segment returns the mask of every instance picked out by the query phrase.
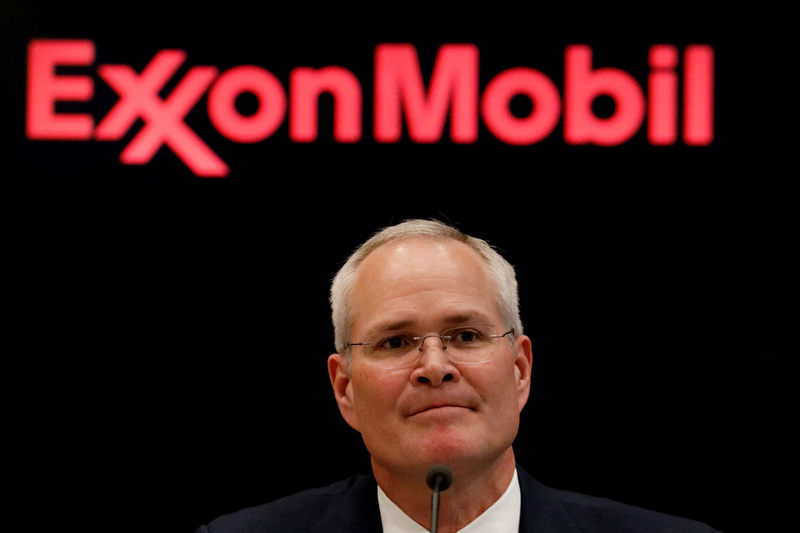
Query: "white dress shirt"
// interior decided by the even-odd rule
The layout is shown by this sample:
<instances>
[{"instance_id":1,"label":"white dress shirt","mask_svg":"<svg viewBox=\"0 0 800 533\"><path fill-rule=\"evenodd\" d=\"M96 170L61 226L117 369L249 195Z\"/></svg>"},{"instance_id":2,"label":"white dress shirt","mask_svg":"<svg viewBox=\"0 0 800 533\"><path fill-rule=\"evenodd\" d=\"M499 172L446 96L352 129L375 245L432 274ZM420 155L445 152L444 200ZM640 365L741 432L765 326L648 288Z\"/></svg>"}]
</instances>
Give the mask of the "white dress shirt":
<instances>
[{"instance_id":1,"label":"white dress shirt","mask_svg":"<svg viewBox=\"0 0 800 533\"><path fill-rule=\"evenodd\" d=\"M518 533L521 509L521 494L516 469L508 487L498 500L474 520L458 532L460 533ZM379 485L377 491L382 524L384 533L424 533L428 531L412 519L387 497Z\"/></svg>"}]
</instances>

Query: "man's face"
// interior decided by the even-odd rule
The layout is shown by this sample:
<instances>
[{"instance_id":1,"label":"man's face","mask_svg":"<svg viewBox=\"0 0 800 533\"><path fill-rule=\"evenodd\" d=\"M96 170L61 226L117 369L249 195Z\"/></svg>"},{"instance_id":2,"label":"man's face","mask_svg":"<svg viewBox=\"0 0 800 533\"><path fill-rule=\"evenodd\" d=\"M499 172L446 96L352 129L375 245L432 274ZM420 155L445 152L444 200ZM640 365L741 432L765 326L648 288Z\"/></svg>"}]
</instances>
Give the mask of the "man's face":
<instances>
[{"instance_id":1,"label":"man's face","mask_svg":"<svg viewBox=\"0 0 800 533\"><path fill-rule=\"evenodd\" d=\"M375 467L396 473L420 475L436 462L464 468L495 462L504 454L510 454L510 446L517 433L520 412L528 397L531 359L530 340L519 335L512 346L505 337L491 342L492 359L488 362L472 365L451 363L437 338L428 338L416 366L403 369L385 369L354 346L350 371L343 356L334 353L329 360L329 372L339 407L346 421L361 433ZM354 288L351 341L357 342L388 329L402 329L419 335L440 334L445 328L461 325L492 325L501 333L506 331L496 301L494 288L483 260L468 246L453 240L435 241L421 237L383 245L369 255L359 267Z\"/></svg>"}]
</instances>

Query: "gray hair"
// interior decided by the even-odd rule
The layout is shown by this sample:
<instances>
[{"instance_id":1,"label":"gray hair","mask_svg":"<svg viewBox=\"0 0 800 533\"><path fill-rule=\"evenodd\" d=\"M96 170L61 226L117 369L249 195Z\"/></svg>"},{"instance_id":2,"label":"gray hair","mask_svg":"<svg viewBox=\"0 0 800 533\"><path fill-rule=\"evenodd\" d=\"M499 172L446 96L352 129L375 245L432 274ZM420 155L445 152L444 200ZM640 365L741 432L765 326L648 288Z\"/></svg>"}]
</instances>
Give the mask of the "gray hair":
<instances>
[{"instance_id":1,"label":"gray hair","mask_svg":"<svg viewBox=\"0 0 800 533\"><path fill-rule=\"evenodd\" d=\"M368 255L381 246L390 242L419 237L443 240L451 239L465 244L475 251L486 263L489 270L490 277L494 283L498 307L506 327L514 330L515 335L522 335L522 326L519 314L519 306L517 284L514 268L484 240L467 235L455 228L434 220L415 219L382 229L361 245L350 257L334 277L330 292L330 299L335 336L335 346L338 353L349 356L350 333L352 318L352 294L358 268Z\"/></svg>"}]
</instances>

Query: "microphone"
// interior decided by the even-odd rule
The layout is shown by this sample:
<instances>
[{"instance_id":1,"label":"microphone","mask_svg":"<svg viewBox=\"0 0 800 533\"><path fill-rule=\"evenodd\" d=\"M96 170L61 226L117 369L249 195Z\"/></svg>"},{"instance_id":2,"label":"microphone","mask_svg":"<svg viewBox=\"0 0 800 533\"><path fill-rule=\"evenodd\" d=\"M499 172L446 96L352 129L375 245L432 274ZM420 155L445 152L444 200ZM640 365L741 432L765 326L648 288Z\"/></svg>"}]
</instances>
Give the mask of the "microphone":
<instances>
[{"instance_id":1,"label":"microphone","mask_svg":"<svg viewBox=\"0 0 800 533\"><path fill-rule=\"evenodd\" d=\"M450 487L453 481L453 476L451 470L447 465L439 464L430 468L427 474L426 479L427 484L432 490L431 528L430 533L437 533L438 529L439 493Z\"/></svg>"}]
</instances>

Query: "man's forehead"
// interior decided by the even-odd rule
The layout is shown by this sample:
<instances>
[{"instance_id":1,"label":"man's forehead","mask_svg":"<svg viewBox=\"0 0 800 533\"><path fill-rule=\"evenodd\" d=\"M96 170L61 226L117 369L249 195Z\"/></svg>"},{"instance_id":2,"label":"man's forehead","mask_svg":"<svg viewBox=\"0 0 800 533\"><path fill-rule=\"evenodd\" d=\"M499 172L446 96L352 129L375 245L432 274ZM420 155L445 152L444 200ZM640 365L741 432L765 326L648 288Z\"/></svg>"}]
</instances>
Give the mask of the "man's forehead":
<instances>
[{"instance_id":1,"label":"man's forehead","mask_svg":"<svg viewBox=\"0 0 800 533\"><path fill-rule=\"evenodd\" d=\"M366 256L356 271L357 277L364 275L368 276L390 272L398 273L404 272L411 276L417 268L427 267L431 261L447 261L453 263L458 263L461 269L471 267L486 271L487 266L484 260L474 249L463 243L450 238L419 236L414 236L385 243Z\"/></svg>"},{"instance_id":2,"label":"man's forehead","mask_svg":"<svg viewBox=\"0 0 800 533\"><path fill-rule=\"evenodd\" d=\"M416 302L418 297L425 299L435 307L435 319L443 325L447 323L458 324L469 318L486 324L497 311L494 287L487 265L480 255L463 243L449 239L411 238L389 243L375 250L362 263L357 271L352 301L353 323L374 330L381 324L404 323L409 326L417 322L432 309L421 309Z\"/></svg>"}]
</instances>

